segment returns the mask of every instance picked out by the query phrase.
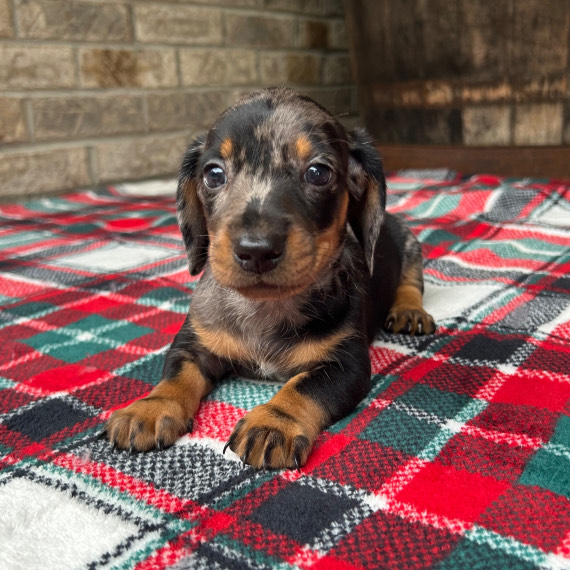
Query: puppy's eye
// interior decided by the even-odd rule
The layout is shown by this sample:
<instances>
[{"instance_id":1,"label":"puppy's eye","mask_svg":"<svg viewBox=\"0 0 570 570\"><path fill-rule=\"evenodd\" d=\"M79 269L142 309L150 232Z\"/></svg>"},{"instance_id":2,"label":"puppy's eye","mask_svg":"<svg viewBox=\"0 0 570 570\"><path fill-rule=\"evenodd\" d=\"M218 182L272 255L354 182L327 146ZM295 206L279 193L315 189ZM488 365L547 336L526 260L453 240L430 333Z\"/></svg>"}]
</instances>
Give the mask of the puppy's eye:
<instances>
[{"instance_id":1,"label":"puppy's eye","mask_svg":"<svg viewBox=\"0 0 570 570\"><path fill-rule=\"evenodd\" d=\"M304 177L307 183L317 186L323 186L330 182L332 177L332 173L331 169L327 166L323 164L315 164L310 166L305 173Z\"/></svg>"},{"instance_id":2,"label":"puppy's eye","mask_svg":"<svg viewBox=\"0 0 570 570\"><path fill-rule=\"evenodd\" d=\"M212 189L216 189L224 185L227 181L227 177L225 172L220 166L216 165L210 165L205 167L203 178L204 183L208 188Z\"/></svg>"}]
</instances>

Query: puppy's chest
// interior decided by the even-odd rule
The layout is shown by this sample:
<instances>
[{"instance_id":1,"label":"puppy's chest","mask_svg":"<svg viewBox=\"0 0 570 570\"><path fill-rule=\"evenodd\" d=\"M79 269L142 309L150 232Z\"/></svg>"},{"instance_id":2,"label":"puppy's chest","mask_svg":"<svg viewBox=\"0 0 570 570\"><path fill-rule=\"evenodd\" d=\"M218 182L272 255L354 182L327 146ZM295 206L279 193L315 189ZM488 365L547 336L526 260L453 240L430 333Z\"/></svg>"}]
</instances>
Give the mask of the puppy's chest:
<instances>
[{"instance_id":1,"label":"puppy's chest","mask_svg":"<svg viewBox=\"0 0 570 570\"><path fill-rule=\"evenodd\" d=\"M195 326L200 343L208 350L219 357L230 361L234 369L239 375L284 380L303 371L306 371L323 362L335 357L335 352L340 344L352 333L350 327L343 327L323 337L315 338L311 336L303 337L279 337L275 333L267 334L260 333L256 334L250 331L232 332L223 329L205 330Z\"/></svg>"},{"instance_id":2,"label":"puppy's chest","mask_svg":"<svg viewBox=\"0 0 570 570\"><path fill-rule=\"evenodd\" d=\"M199 342L205 349L219 357L230 361L236 370L243 372L250 371L256 376L282 379L308 369L332 356L336 348L351 332L350 326L343 326L319 337L301 332L307 330L308 318L305 311L300 310L298 302L278 305L254 306L231 293L220 294L219 288L217 300L212 294L213 288L200 287L196 290L190 309L190 320Z\"/></svg>"},{"instance_id":3,"label":"puppy's chest","mask_svg":"<svg viewBox=\"0 0 570 570\"><path fill-rule=\"evenodd\" d=\"M257 369L269 376L287 372L291 363L291 353L295 351L297 342L288 340L277 334L265 332L259 328L250 327L228 322L220 326L203 326L198 319L194 319L192 322L200 343L211 352L219 357Z\"/></svg>"},{"instance_id":4,"label":"puppy's chest","mask_svg":"<svg viewBox=\"0 0 570 570\"><path fill-rule=\"evenodd\" d=\"M284 380L293 375L309 369L331 356L337 346L347 335L348 331L343 329L319 339L308 336L303 337L291 333L281 334L279 330L264 331L258 327L226 323L226 326L205 326L191 314L191 321L199 343L207 350L220 358L230 361L234 369L239 375Z\"/></svg>"}]
</instances>

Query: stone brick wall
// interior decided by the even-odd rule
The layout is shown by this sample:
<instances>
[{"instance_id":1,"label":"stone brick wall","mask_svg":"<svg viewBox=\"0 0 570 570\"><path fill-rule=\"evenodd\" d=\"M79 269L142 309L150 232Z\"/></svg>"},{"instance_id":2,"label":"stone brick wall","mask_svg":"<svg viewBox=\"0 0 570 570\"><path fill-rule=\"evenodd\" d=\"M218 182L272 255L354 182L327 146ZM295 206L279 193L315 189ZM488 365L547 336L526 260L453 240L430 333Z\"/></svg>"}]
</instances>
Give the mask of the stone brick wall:
<instances>
[{"instance_id":1,"label":"stone brick wall","mask_svg":"<svg viewBox=\"0 0 570 570\"><path fill-rule=\"evenodd\" d=\"M348 4L348 31L354 45L355 67L362 118L380 143L455 144L473 146L526 145L570 145L570 1L561 0L351 0Z\"/></svg>"},{"instance_id":2,"label":"stone brick wall","mask_svg":"<svg viewBox=\"0 0 570 570\"><path fill-rule=\"evenodd\" d=\"M175 172L187 142L195 135L209 126L218 113L247 91L267 85L288 85L302 90L350 122L356 111L356 95L351 76L342 0L0 0L0 197L14 197L171 174Z\"/></svg>"}]
</instances>

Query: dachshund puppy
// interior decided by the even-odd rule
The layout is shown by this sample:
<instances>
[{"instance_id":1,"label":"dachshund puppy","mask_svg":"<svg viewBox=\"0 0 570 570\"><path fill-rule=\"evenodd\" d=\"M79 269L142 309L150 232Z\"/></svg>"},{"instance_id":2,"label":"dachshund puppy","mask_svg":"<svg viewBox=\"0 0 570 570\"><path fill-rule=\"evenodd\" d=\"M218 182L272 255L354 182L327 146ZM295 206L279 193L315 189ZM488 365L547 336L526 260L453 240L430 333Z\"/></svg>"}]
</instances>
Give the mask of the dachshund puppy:
<instances>
[{"instance_id":1,"label":"dachshund puppy","mask_svg":"<svg viewBox=\"0 0 570 570\"><path fill-rule=\"evenodd\" d=\"M206 136L196 139L186 151L181 167L177 195L178 218L192 276L204 272L195 290L188 315L167 356L161 382L145 397L111 415L104 433L116 447L140 451L171 446L180 435L190 430L200 402L226 374L234 374L279 380L286 384L271 400L250 410L237 424L226 446L255 468L299 468L304 464L320 431L352 411L370 389L371 369L368 346L381 326L396 333L423 334L434 332L434 320L422 308L423 287L421 246L399 218L385 212L386 189L380 156L362 128L349 134L333 116L311 99L283 87L254 92L223 113Z\"/></svg>"}]
</instances>

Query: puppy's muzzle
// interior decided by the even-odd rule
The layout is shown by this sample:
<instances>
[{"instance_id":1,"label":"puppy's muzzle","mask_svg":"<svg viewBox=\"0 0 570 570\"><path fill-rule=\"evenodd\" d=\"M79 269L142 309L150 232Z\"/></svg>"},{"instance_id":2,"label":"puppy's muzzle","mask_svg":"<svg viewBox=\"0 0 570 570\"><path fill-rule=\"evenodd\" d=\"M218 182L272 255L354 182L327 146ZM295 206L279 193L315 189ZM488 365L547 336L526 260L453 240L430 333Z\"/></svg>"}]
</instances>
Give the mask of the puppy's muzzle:
<instances>
[{"instance_id":1,"label":"puppy's muzzle","mask_svg":"<svg viewBox=\"0 0 570 570\"><path fill-rule=\"evenodd\" d=\"M286 239L286 235L278 234L256 235L246 234L240 236L234 240L233 247L233 252L234 258L240 267L245 271L258 274L266 273L274 269L284 258Z\"/></svg>"}]
</instances>

